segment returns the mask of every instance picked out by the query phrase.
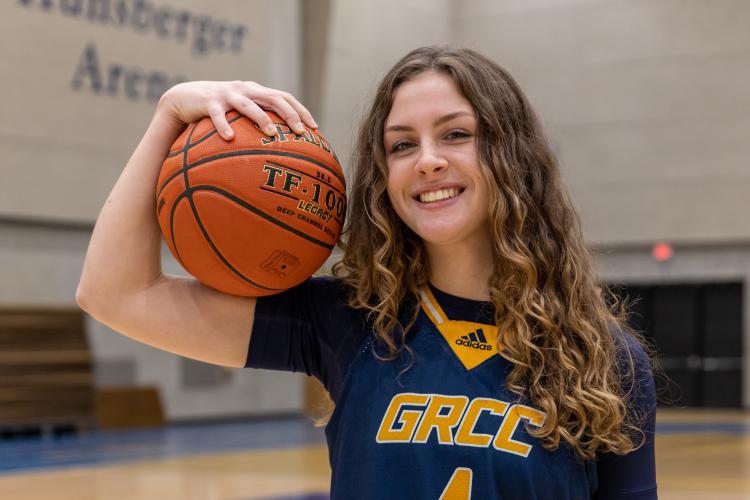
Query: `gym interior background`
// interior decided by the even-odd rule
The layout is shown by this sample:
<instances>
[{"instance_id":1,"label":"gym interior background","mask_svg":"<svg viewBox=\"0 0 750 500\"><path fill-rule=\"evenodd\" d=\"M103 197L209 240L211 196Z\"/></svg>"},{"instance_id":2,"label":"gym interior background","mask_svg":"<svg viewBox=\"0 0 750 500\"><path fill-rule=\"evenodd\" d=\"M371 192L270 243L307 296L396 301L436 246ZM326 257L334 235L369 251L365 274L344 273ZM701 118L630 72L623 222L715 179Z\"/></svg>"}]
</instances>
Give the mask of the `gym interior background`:
<instances>
[{"instance_id":1,"label":"gym interior background","mask_svg":"<svg viewBox=\"0 0 750 500\"><path fill-rule=\"evenodd\" d=\"M672 382L664 386L665 404L689 407L750 408L750 296L745 289L750 277L750 140L750 3L742 1L660 0L381 0L374 2L335 0L9 0L0 7L0 61L2 98L0 120L0 369L10 390L23 374L38 400L33 411L8 398L0 406L0 428L34 420L46 423L67 400L83 419L96 408L115 425L123 418L122 403L158 406L167 422L301 413L312 405L310 385L303 375L215 367L155 350L121 337L77 310L74 296L85 252L97 213L149 121L160 93L181 80L249 79L292 92L309 107L346 166L357 124L380 75L410 48L429 44L465 46L480 50L504 65L517 79L539 113L560 161L603 280L640 301L634 306L633 323L655 342L662 369ZM163 260L167 273L182 273L166 248ZM30 397L6 389L4 398Z\"/></svg>"}]
</instances>

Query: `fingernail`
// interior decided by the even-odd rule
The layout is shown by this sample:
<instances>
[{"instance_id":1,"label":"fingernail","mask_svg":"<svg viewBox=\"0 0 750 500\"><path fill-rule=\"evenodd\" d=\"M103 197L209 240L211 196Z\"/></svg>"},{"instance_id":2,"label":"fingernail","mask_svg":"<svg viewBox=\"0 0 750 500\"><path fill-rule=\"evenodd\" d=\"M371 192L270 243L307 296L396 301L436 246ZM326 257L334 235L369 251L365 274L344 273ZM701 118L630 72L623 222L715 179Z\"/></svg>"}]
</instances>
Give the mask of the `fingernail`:
<instances>
[{"instance_id":1,"label":"fingernail","mask_svg":"<svg viewBox=\"0 0 750 500\"><path fill-rule=\"evenodd\" d=\"M229 128L225 130L224 134L225 138L230 139L232 138L234 134L232 129L230 128Z\"/></svg>"},{"instance_id":2,"label":"fingernail","mask_svg":"<svg viewBox=\"0 0 750 500\"><path fill-rule=\"evenodd\" d=\"M318 125L315 120L311 120L311 121L313 128L318 128Z\"/></svg>"},{"instance_id":3,"label":"fingernail","mask_svg":"<svg viewBox=\"0 0 750 500\"><path fill-rule=\"evenodd\" d=\"M269 125L265 127L264 130L267 135L275 135L276 133L276 129L273 125Z\"/></svg>"},{"instance_id":4,"label":"fingernail","mask_svg":"<svg viewBox=\"0 0 750 500\"><path fill-rule=\"evenodd\" d=\"M296 122L293 128L298 133L304 133L306 129L302 123L303 122Z\"/></svg>"}]
</instances>

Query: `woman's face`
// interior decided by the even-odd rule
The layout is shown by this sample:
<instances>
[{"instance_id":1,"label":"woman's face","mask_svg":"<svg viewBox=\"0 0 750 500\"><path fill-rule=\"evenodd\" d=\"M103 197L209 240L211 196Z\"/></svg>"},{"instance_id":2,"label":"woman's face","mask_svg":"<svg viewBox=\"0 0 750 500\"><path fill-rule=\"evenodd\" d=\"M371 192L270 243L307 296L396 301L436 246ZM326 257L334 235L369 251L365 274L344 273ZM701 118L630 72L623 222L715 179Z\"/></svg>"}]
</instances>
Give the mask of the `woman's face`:
<instances>
[{"instance_id":1,"label":"woman's face","mask_svg":"<svg viewBox=\"0 0 750 500\"><path fill-rule=\"evenodd\" d=\"M477 122L474 110L470 103L460 92L451 77L429 70L398 86L393 104L384 126L384 143L388 169L387 190L393 207L401 219L429 245L452 245L486 241L489 235L488 220L489 189L480 169L476 140Z\"/></svg>"}]
</instances>

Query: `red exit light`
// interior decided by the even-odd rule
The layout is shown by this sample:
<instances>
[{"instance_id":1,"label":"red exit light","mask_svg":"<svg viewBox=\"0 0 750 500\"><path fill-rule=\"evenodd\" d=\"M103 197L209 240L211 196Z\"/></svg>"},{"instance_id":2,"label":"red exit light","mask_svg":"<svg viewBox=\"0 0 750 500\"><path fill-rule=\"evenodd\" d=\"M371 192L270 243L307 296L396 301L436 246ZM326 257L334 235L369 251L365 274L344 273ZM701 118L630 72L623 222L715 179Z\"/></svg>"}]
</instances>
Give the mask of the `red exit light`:
<instances>
[{"instance_id":1,"label":"red exit light","mask_svg":"<svg viewBox=\"0 0 750 500\"><path fill-rule=\"evenodd\" d=\"M652 249L652 257L658 262L665 262L670 260L674 255L674 249L669 243L659 242L660 243L655 243Z\"/></svg>"}]
</instances>

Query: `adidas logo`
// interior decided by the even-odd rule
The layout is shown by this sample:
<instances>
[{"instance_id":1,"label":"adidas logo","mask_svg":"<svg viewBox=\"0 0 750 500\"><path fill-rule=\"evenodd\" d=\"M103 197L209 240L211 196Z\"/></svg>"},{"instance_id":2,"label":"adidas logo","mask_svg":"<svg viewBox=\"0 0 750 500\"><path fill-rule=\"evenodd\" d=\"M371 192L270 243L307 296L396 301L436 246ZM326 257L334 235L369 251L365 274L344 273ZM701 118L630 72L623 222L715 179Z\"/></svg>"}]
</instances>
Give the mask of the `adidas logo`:
<instances>
[{"instance_id":1,"label":"adidas logo","mask_svg":"<svg viewBox=\"0 0 750 500\"><path fill-rule=\"evenodd\" d=\"M478 328L478 329L455 340L456 344L474 349L485 350L491 350L492 346L487 341L482 328Z\"/></svg>"}]
</instances>

